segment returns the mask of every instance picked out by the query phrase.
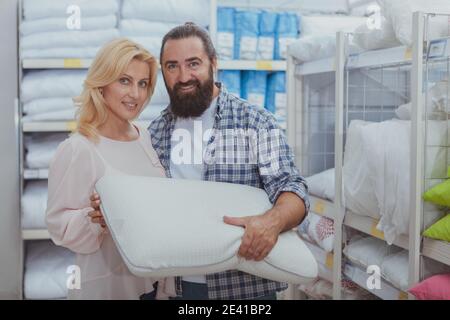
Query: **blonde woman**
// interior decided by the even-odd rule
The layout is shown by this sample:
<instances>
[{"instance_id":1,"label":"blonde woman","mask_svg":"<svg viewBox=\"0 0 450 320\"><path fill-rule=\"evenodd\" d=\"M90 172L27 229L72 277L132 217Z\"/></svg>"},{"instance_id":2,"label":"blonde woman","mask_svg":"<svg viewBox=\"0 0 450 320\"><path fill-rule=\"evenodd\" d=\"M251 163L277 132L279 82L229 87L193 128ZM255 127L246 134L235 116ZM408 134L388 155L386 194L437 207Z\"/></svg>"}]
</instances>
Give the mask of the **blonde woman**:
<instances>
[{"instance_id":1,"label":"blonde woman","mask_svg":"<svg viewBox=\"0 0 450 320\"><path fill-rule=\"evenodd\" d=\"M164 177L165 173L152 146L148 131L131 123L138 116L153 94L157 75L157 61L150 53L137 44L123 38L109 42L99 51L88 72L81 95L75 99L79 106L76 132L60 144L50 167L48 183L48 202L46 220L49 232L55 244L66 247L77 253L77 263L81 272L81 288L69 290L69 299L138 299L144 293L146 297L155 296L154 279L136 277L130 273L123 261L110 235L100 212L94 211L90 206L90 198L97 180L110 170L132 175ZM158 297L168 297L172 287L168 279L159 281Z\"/></svg>"}]
</instances>

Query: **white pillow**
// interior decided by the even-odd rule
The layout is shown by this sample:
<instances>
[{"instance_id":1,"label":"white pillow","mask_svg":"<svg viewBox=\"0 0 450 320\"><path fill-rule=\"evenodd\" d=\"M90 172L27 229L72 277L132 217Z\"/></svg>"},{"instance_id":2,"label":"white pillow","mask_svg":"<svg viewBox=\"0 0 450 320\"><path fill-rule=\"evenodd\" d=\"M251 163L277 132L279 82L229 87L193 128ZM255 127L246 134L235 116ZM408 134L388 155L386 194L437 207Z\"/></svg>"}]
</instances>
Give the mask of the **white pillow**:
<instances>
[{"instance_id":1,"label":"white pillow","mask_svg":"<svg viewBox=\"0 0 450 320\"><path fill-rule=\"evenodd\" d=\"M316 16L301 16L301 37L311 36L326 35L330 35L335 36L336 32L341 31L348 32L352 32L360 25L368 19L361 17L344 16L328 15L320 15Z\"/></svg>"},{"instance_id":2,"label":"white pillow","mask_svg":"<svg viewBox=\"0 0 450 320\"><path fill-rule=\"evenodd\" d=\"M334 200L335 192L335 172L334 168L332 168L306 178L308 186L309 193L325 199Z\"/></svg>"},{"instance_id":3,"label":"white pillow","mask_svg":"<svg viewBox=\"0 0 450 320\"><path fill-rule=\"evenodd\" d=\"M352 242L344 248L343 253L348 257L350 261L363 268L371 265L375 265L381 268L382 263L386 257L394 253L398 252L403 249L397 247L392 245L392 246L387 245L385 241L372 237L366 237Z\"/></svg>"},{"instance_id":4,"label":"white pillow","mask_svg":"<svg viewBox=\"0 0 450 320\"><path fill-rule=\"evenodd\" d=\"M305 239L314 243L318 245L327 252L333 252L334 236L335 232L333 220L310 212L302 223L298 228L299 234Z\"/></svg>"},{"instance_id":5,"label":"white pillow","mask_svg":"<svg viewBox=\"0 0 450 320\"><path fill-rule=\"evenodd\" d=\"M382 8L382 12L386 19L390 20L397 38L403 45L411 46L412 42L412 34L413 12L419 11L433 13L450 13L449 0L378 0ZM431 18L428 26L430 39L440 38L449 36L449 24L448 17L444 16L438 16Z\"/></svg>"},{"instance_id":6,"label":"white pillow","mask_svg":"<svg viewBox=\"0 0 450 320\"><path fill-rule=\"evenodd\" d=\"M96 188L102 200L102 210L109 229L121 255L131 272L137 276L154 277L197 275L214 273L234 269L253 274L267 279L291 283L308 283L317 276L318 266L311 252L294 231L283 232L279 237L277 244L263 261L257 262L238 258L237 253L244 231L242 227L228 225L223 222L223 215L244 216L261 214L272 207L267 195L264 190L248 186L227 183L118 175L114 176L106 175L97 182Z\"/></svg>"},{"instance_id":7,"label":"white pillow","mask_svg":"<svg viewBox=\"0 0 450 320\"><path fill-rule=\"evenodd\" d=\"M408 268L409 264L409 260L408 251L402 249L400 252L391 255L385 258L381 266L381 273L382 277L389 281L398 288L404 291L409 290L409 270ZM435 274L450 272L450 267L436 261L423 257L423 268L424 278L428 277Z\"/></svg>"}]
</instances>

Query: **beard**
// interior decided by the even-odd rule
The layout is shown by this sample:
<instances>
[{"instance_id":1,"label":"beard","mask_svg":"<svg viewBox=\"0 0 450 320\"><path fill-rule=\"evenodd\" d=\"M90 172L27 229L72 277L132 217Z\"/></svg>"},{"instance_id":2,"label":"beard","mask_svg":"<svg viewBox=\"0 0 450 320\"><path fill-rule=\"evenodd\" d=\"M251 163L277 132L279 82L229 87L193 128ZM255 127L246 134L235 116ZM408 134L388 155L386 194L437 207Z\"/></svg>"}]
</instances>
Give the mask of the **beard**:
<instances>
[{"instance_id":1,"label":"beard","mask_svg":"<svg viewBox=\"0 0 450 320\"><path fill-rule=\"evenodd\" d=\"M202 115L206 109L210 106L212 100L214 83L213 74L213 69L210 67L208 79L201 83L197 78L184 83L177 82L172 89L166 86L170 99L170 106L171 110L175 116L182 118L198 117ZM193 85L195 87L191 92L185 93L181 93L181 88Z\"/></svg>"}]
</instances>

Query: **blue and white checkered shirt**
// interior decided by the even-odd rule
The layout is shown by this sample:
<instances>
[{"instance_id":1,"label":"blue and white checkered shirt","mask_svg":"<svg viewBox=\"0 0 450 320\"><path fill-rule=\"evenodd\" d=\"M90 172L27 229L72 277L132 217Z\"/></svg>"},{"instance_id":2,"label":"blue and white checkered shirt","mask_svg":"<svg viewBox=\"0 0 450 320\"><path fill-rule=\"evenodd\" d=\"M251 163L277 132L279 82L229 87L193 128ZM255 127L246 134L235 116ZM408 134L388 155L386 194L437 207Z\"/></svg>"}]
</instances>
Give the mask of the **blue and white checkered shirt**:
<instances>
[{"instance_id":1,"label":"blue and white checkered shirt","mask_svg":"<svg viewBox=\"0 0 450 320\"><path fill-rule=\"evenodd\" d=\"M308 213L309 204L306 181L300 175L294 163L293 155L277 123L275 119L268 111L251 105L246 101L228 93L222 83L216 83L220 90L212 135L207 145L204 163L203 180L241 184L247 185L264 189L267 193L271 202L275 202L281 192L292 192L298 195L304 202ZM213 274L206 275L209 299L252 299L270 294L287 288L287 284L276 282L261 278L236 270L232 270ZM174 130L176 118L168 106L149 126L153 147L158 155L168 177L171 177L170 168L171 136ZM257 135L256 145L251 145L252 138L236 136L236 132L250 132ZM181 277L176 277L176 284L177 294L181 296Z\"/></svg>"}]
</instances>

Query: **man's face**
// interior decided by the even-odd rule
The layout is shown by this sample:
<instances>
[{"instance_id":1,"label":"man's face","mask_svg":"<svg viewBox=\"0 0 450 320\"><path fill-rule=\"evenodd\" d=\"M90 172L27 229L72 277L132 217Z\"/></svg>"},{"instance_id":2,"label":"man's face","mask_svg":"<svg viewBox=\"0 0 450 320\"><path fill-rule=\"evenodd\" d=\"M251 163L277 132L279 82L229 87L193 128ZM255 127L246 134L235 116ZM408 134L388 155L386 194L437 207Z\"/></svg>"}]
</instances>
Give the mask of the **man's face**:
<instances>
[{"instance_id":1,"label":"man's face","mask_svg":"<svg viewBox=\"0 0 450 320\"><path fill-rule=\"evenodd\" d=\"M161 62L163 75L166 87L170 97L171 110L177 116L182 118L197 117L201 115L209 106L212 100L214 84L213 74L216 62L210 60L205 50L201 39L197 37L191 37L187 38L174 40L168 40L165 44Z\"/></svg>"}]
</instances>

